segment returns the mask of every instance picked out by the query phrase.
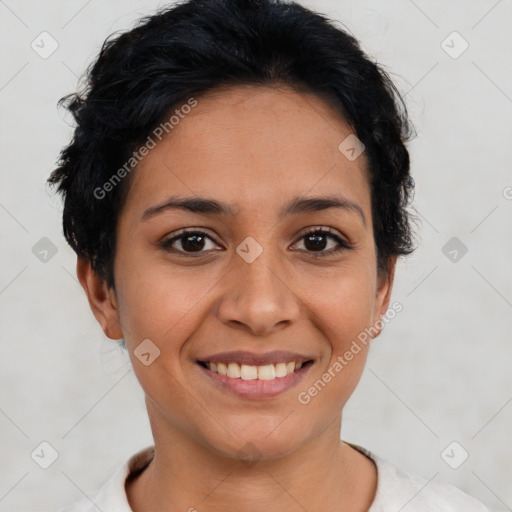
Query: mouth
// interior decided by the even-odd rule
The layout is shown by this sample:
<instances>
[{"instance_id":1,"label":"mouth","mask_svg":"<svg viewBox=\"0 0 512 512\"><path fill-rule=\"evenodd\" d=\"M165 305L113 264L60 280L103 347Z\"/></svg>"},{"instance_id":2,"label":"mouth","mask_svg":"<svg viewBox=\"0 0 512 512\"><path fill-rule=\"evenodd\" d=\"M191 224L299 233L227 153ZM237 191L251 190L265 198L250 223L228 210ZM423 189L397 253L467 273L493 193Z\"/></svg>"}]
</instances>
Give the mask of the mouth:
<instances>
[{"instance_id":1,"label":"mouth","mask_svg":"<svg viewBox=\"0 0 512 512\"><path fill-rule=\"evenodd\" d=\"M240 353L222 354L195 361L202 374L208 378L208 383L212 384L222 391L229 391L240 397L253 399L274 397L296 386L313 365L316 360L295 354L281 352L262 356L257 356L246 353Z\"/></svg>"}]
</instances>

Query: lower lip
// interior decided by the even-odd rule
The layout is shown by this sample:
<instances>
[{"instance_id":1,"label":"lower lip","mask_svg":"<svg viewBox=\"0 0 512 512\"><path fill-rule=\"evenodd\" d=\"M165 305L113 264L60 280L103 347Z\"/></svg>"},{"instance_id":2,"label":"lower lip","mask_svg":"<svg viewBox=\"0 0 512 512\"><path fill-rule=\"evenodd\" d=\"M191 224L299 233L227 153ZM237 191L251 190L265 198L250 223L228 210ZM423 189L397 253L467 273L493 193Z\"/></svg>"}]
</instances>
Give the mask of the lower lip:
<instances>
[{"instance_id":1,"label":"lower lip","mask_svg":"<svg viewBox=\"0 0 512 512\"><path fill-rule=\"evenodd\" d=\"M212 371L204 367L198 363L196 363L199 368L214 384L232 392L241 397L256 399L274 397L290 389L299 383L314 363L308 363L292 373L284 377L277 377L271 380L258 380L260 379L247 380L231 378Z\"/></svg>"}]
</instances>

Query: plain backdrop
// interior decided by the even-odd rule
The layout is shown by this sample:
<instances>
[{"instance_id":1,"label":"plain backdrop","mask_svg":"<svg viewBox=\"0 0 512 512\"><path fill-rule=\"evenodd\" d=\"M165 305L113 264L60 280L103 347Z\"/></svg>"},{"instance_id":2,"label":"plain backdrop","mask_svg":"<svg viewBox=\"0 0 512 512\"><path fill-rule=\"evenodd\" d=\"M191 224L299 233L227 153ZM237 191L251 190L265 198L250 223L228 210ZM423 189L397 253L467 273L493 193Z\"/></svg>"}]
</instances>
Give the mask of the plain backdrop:
<instances>
[{"instance_id":1,"label":"plain backdrop","mask_svg":"<svg viewBox=\"0 0 512 512\"><path fill-rule=\"evenodd\" d=\"M512 507L512 269L512 142L512 69L510 63L512 4L509 0L442 0L346 1L310 0L302 3L342 23L389 72L405 96L418 137L409 145L416 188L415 203L421 221L419 247L414 255L399 263L392 300L401 302L403 309L374 342L364 375L344 411L342 438L370 449L405 470L421 474L429 480L450 482L497 509L508 510ZM0 288L2 354L0 360L0 512L56 511L100 487L131 454L153 443L142 392L125 354L104 334L94 318L75 274L76 257L61 235L61 201L44 183L72 134L71 117L55 106L59 98L76 90L79 77L96 55L107 34L131 27L135 20L166 4L149 0L60 0L48 1L0 0L0 53L1 157L0 218L2 245ZM56 450L57 459L46 470L37 463L37 453L53 454L46 442Z\"/></svg>"}]
</instances>

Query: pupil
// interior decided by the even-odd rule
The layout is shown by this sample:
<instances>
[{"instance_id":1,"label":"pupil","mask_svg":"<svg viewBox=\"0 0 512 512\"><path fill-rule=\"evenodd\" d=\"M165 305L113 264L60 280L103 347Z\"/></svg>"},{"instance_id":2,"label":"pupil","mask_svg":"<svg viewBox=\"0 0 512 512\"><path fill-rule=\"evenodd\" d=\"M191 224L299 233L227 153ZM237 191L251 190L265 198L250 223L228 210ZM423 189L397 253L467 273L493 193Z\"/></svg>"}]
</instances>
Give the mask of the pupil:
<instances>
[{"instance_id":1,"label":"pupil","mask_svg":"<svg viewBox=\"0 0 512 512\"><path fill-rule=\"evenodd\" d=\"M309 242L313 240L314 240L313 245L313 249L324 249L325 247L325 239L326 238L321 235L316 234L312 235L309 235L306 239L306 246L309 250L308 244L308 240ZM323 243L320 243L320 248L318 245L318 241L319 239L323 239Z\"/></svg>"},{"instance_id":2,"label":"pupil","mask_svg":"<svg viewBox=\"0 0 512 512\"><path fill-rule=\"evenodd\" d=\"M197 251L202 249L202 245L200 244L204 244L204 237L200 235L194 234L185 237L182 241L182 245L185 250ZM201 241L197 242L189 242L194 239L198 239Z\"/></svg>"}]
</instances>

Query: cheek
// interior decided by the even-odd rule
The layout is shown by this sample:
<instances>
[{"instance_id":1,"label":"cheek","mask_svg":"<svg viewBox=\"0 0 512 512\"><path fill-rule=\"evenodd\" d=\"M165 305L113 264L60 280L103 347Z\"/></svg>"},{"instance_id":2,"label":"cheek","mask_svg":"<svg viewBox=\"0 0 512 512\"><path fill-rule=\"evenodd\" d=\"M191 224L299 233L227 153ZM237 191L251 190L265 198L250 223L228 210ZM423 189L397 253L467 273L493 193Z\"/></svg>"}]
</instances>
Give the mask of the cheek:
<instances>
[{"instance_id":1,"label":"cheek","mask_svg":"<svg viewBox=\"0 0 512 512\"><path fill-rule=\"evenodd\" d=\"M125 265L119 265L120 295L122 299L120 306L120 315L128 336L134 340L148 338L157 340L164 346L173 345L172 340L184 339L177 333L182 333L192 317L201 309L201 300L215 284L216 280L212 274L207 272L200 272L187 268L180 269L176 267L171 269L169 264L148 262L138 268L136 272L130 272L131 266L129 259Z\"/></svg>"},{"instance_id":2,"label":"cheek","mask_svg":"<svg viewBox=\"0 0 512 512\"><path fill-rule=\"evenodd\" d=\"M314 322L331 345L333 352L344 352L354 339L371 324L375 297L375 277L362 262L356 264L352 263L322 272L317 272L313 278L305 273L298 273L302 276L299 286L308 309L313 313Z\"/></svg>"},{"instance_id":3,"label":"cheek","mask_svg":"<svg viewBox=\"0 0 512 512\"><path fill-rule=\"evenodd\" d=\"M313 313L312 320L321 333L326 345L325 358L320 363L319 373L303 390L306 394L303 400L315 402L314 407L320 409L334 407L333 411L343 407L357 385L364 369L371 339L367 334L367 328L371 325L375 293L375 283L371 275L364 266L351 265L345 269L339 269L315 280L317 286L308 288L312 291L307 294L307 308Z\"/></svg>"},{"instance_id":4,"label":"cheek","mask_svg":"<svg viewBox=\"0 0 512 512\"><path fill-rule=\"evenodd\" d=\"M149 261L135 268L136 262L127 259L119 267L119 277L120 315L122 328L134 371L143 389L156 403L172 388L175 402L179 401L179 393L182 387L178 383L186 380L192 364L188 356L188 341L205 320L208 313L209 297L221 277L210 270L200 271L196 269L172 267L168 263ZM150 365L146 366L137 356L142 351L137 347L143 347L142 342L149 339L157 348L150 346L158 355Z\"/></svg>"},{"instance_id":5,"label":"cheek","mask_svg":"<svg viewBox=\"0 0 512 512\"><path fill-rule=\"evenodd\" d=\"M133 266L126 260L126 266L119 265L119 295L121 299L119 306L122 327L134 371L144 391L155 404L162 403L167 415L173 415L174 411L184 409L190 398L179 383L184 381L192 363L187 360L184 348L196 329L204 320L205 309L204 305L208 298L207 292L219 281L210 273L194 272L189 269L180 270L175 268L171 271L168 264L147 264L138 267L136 272L129 272ZM150 340L158 349L149 344L150 364L146 365L144 361L136 356L142 352L137 347L148 346L148 342L142 340ZM178 414L172 421L178 422L180 415Z\"/></svg>"}]
</instances>

